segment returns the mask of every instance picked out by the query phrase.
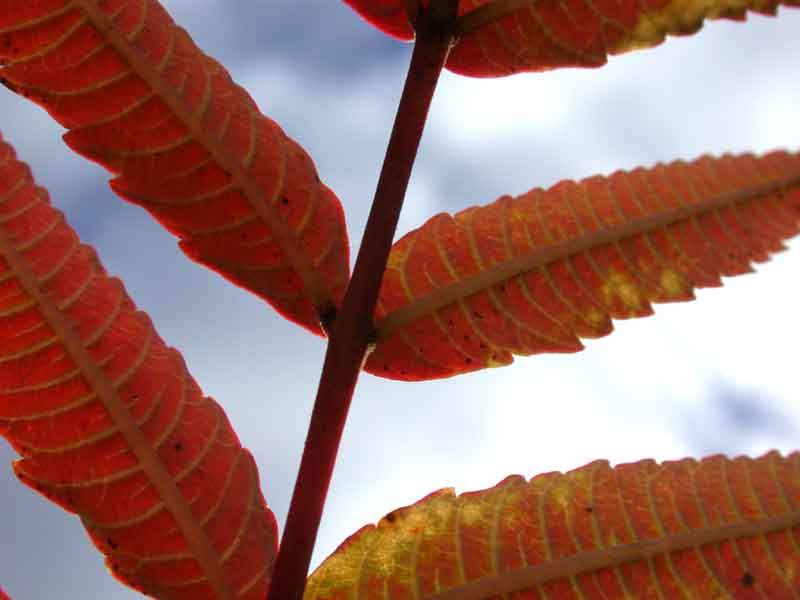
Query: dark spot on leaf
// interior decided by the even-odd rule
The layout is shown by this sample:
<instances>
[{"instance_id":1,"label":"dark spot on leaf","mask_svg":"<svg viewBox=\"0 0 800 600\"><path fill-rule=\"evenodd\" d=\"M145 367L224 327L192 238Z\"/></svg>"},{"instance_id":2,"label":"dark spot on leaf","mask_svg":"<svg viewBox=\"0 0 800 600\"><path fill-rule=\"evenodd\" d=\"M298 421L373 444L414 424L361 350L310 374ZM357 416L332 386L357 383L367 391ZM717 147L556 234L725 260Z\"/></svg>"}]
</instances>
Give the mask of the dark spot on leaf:
<instances>
[{"instance_id":1,"label":"dark spot on leaf","mask_svg":"<svg viewBox=\"0 0 800 600\"><path fill-rule=\"evenodd\" d=\"M591 513L593 512L593 508L592 506L588 506L584 509L586 513Z\"/></svg>"},{"instance_id":2,"label":"dark spot on leaf","mask_svg":"<svg viewBox=\"0 0 800 600\"><path fill-rule=\"evenodd\" d=\"M746 572L742 575L741 582L742 586L748 588L753 586L755 582L755 577L751 573Z\"/></svg>"},{"instance_id":3,"label":"dark spot on leaf","mask_svg":"<svg viewBox=\"0 0 800 600\"><path fill-rule=\"evenodd\" d=\"M470 364L472 361L473 360L469 357L465 357L464 361L466 364Z\"/></svg>"},{"instance_id":4,"label":"dark spot on leaf","mask_svg":"<svg viewBox=\"0 0 800 600\"><path fill-rule=\"evenodd\" d=\"M181 442L176 442L173 447L174 447L175 451L177 451L179 452L183 450L183 446Z\"/></svg>"},{"instance_id":5,"label":"dark spot on leaf","mask_svg":"<svg viewBox=\"0 0 800 600\"><path fill-rule=\"evenodd\" d=\"M391 512L390 512L385 516L385 520L390 523L395 523L397 519L397 514L393 511Z\"/></svg>"},{"instance_id":6,"label":"dark spot on leaf","mask_svg":"<svg viewBox=\"0 0 800 600\"><path fill-rule=\"evenodd\" d=\"M108 538L107 536L106 541L108 545L112 550L116 550L117 549L117 545L109 536Z\"/></svg>"},{"instance_id":7,"label":"dark spot on leaf","mask_svg":"<svg viewBox=\"0 0 800 600\"><path fill-rule=\"evenodd\" d=\"M289 204L289 199L285 196L281 198L281 203L285 206Z\"/></svg>"}]
</instances>

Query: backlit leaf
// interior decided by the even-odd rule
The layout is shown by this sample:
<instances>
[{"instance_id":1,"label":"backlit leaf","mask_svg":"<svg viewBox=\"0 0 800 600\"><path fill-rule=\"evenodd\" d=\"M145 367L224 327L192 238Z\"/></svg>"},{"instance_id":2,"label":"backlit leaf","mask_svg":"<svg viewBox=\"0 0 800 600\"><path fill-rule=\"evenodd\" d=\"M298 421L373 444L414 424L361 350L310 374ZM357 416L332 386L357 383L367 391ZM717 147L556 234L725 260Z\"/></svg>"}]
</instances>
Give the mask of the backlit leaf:
<instances>
[{"instance_id":1,"label":"backlit leaf","mask_svg":"<svg viewBox=\"0 0 800 600\"><path fill-rule=\"evenodd\" d=\"M335 195L320 181L310 157L271 120L263 116L247 93L232 81L224 68L197 48L185 31L176 26L157 0L0 0L0 66L0 78L7 86L42 105L57 121L70 130L64 140L76 151L104 165L116 175L111 187L130 201L141 205L181 240L179 244L186 254L269 301L283 315L317 333L342 297L349 277L348 244L341 205Z\"/></svg>"},{"instance_id":2,"label":"backlit leaf","mask_svg":"<svg viewBox=\"0 0 800 600\"><path fill-rule=\"evenodd\" d=\"M649 2L593 0L460 0L458 10L459 18L458 39L447 61L447 68L460 74L482 77L502 76L525 71L539 71L563 67L597 67L606 63L608 55L658 45L669 35L691 35L701 28L705 19L724 18L744 21L747 10L773 16L778 6L799 6L799 0L653 0ZM389 34L402 39L412 39L413 31L404 15L405 0L346 0L363 16ZM423 6L430 2L421 0Z\"/></svg>"},{"instance_id":3,"label":"backlit leaf","mask_svg":"<svg viewBox=\"0 0 800 600\"><path fill-rule=\"evenodd\" d=\"M219 404L202 395L179 354L160 340L147 316L137 310L118 279L108 277L91 248L80 244L76 234L51 205L46 191L34 184L27 167L16 160L12 148L0 139L0 432L21 456L13 468L21 481L81 518L94 544L103 552L114 575L143 592L163 599L264 599L276 550L276 523L261 494L258 475L252 456L242 447Z\"/></svg>"},{"instance_id":4,"label":"backlit leaf","mask_svg":"<svg viewBox=\"0 0 800 600\"><path fill-rule=\"evenodd\" d=\"M404 0L345 0L345 2L370 22L388 34L402 40L409 40L413 38L413 31L407 18Z\"/></svg>"},{"instance_id":5,"label":"backlit leaf","mask_svg":"<svg viewBox=\"0 0 800 600\"><path fill-rule=\"evenodd\" d=\"M693 288L720 286L720 277L752 272L751 262L766 261L771 253L784 249L782 241L800 232L800 155L775 152L760 158L747 155L700 159L588 178L579 182L564 181L547 190L535 189L514 199L504 196L488 206L469 208L455 215L439 214L398 241L392 249L375 313L378 343L365 365L368 371L386 377L411 380L445 377L486 367L510 364L513 354L527 355L544 352L574 352L583 348L579 338L603 337L612 330L611 320L651 315L651 303L693 300Z\"/></svg>"},{"instance_id":6,"label":"backlit leaf","mask_svg":"<svg viewBox=\"0 0 800 600\"><path fill-rule=\"evenodd\" d=\"M463 32L460 42L451 52L447 67L458 73L474 76L501 76L523 71L538 71L562 67L597 67L606 63L608 55L657 45L664 41L666 35L689 35L701 29L705 18L724 18L744 20L747 10L773 16L779 5L798 6L798 0L655 0L649 2L591 0L461 0L460 14L473 13L462 21Z\"/></svg>"},{"instance_id":7,"label":"backlit leaf","mask_svg":"<svg viewBox=\"0 0 800 600\"><path fill-rule=\"evenodd\" d=\"M611 467L603 460L566 473L546 473L527 481L519 476L510 476L491 489L456 496L452 489L439 490L413 505L390 512L377 525L365 527L345 541L309 578L305 600L477 600L502 598L534 600L645 599L673 600L752 599L787 600L796 598L800 580L800 454L783 458L774 452L757 459L710 457L698 462L688 459L658 464L651 460Z\"/></svg>"}]
</instances>

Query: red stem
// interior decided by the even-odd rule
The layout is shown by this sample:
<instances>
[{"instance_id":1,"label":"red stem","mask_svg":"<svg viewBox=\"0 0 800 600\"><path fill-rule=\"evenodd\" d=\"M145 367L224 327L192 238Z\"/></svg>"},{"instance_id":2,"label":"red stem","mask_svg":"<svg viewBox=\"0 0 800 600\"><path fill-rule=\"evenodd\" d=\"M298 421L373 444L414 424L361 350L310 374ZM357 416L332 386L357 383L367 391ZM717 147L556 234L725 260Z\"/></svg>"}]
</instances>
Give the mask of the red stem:
<instances>
[{"instance_id":1,"label":"red stem","mask_svg":"<svg viewBox=\"0 0 800 600\"><path fill-rule=\"evenodd\" d=\"M350 284L328 346L302 459L267 600L301 600L320 521L351 399L370 341L374 335L373 314L383 274L421 136L438 79L451 44L455 20L456 0L440 0L423 15L406 80L366 228Z\"/></svg>"}]
</instances>

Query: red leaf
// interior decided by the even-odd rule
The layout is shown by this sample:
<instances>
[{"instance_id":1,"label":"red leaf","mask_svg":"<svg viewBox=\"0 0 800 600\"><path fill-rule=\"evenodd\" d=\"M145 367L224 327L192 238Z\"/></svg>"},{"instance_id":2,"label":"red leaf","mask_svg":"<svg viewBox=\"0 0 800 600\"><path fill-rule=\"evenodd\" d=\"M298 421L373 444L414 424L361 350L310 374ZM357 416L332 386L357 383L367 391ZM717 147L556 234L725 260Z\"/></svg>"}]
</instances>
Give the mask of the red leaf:
<instances>
[{"instance_id":1,"label":"red leaf","mask_svg":"<svg viewBox=\"0 0 800 600\"><path fill-rule=\"evenodd\" d=\"M136 310L119 280L106 275L92 248L80 244L77 235L51 205L46 190L35 186L27 166L17 161L11 147L0 139L0 432L23 457L13 465L21 481L81 518L96 546L107 555L107 564L116 577L146 594L177 599L264 598L276 549L276 523L261 494L256 466L250 453L242 447L220 406L201 392L176 351L164 345L146 315Z\"/></svg>"},{"instance_id":2,"label":"red leaf","mask_svg":"<svg viewBox=\"0 0 800 600\"><path fill-rule=\"evenodd\" d=\"M460 0L459 5L458 42L451 51L446 67L459 74L480 77L493 77L528 71L539 71L563 67L597 67L606 63L608 55L661 44L666 35L686 35L698 32L706 18L725 18L744 21L746 10L774 16L778 5L799 6L799 0L747 0L740 2L725 0L654 0L638 3L633 0L563 0ZM405 12L405 0L345 0L369 21L390 35L406 40L414 37ZM421 6L427 6L430 0L420 0Z\"/></svg>"},{"instance_id":3,"label":"red leaf","mask_svg":"<svg viewBox=\"0 0 800 600\"><path fill-rule=\"evenodd\" d=\"M519 476L510 476L491 489L455 495L452 489L439 490L411 506L390 512L375 526L366 526L348 539L309 577L305 600L370 600L374 599L483 600L498 598L556 600L628 598L675 600L748 599L791 600L800 588L800 551L796 535L800 522L800 455L795 453L784 459L774 451L758 459L710 457L699 462L688 459L658 464L651 460L611 467L601 460L566 473L544 473L528 481Z\"/></svg>"},{"instance_id":4,"label":"red leaf","mask_svg":"<svg viewBox=\"0 0 800 600\"><path fill-rule=\"evenodd\" d=\"M156 0L45 0L3 0L0 4L0 65L0 77L14 90L38 102L69 131L64 138L73 149L114 171L113 189L132 202L140 204L181 240L180 245L186 254L269 301L281 314L317 333L321 333L320 319L327 319L341 299L349 279L348 244L341 204L332 192L320 182L310 157L272 121L260 114L254 102L217 62L202 53Z\"/></svg>"},{"instance_id":5,"label":"red leaf","mask_svg":"<svg viewBox=\"0 0 800 600\"><path fill-rule=\"evenodd\" d=\"M699 31L705 18L730 18L743 21L747 10L774 16L778 5L797 6L798 0L747 0L743 2L731 2L727 0L652 0L640 3L633 0L566 0L558 2L550 0L462 0L459 7L462 18L460 25L461 40L451 53L447 65L452 71L470 76L487 77L502 76L524 71L538 71L563 67L597 67L606 63L608 55L657 45L664 41L666 35L688 35Z\"/></svg>"},{"instance_id":6,"label":"red leaf","mask_svg":"<svg viewBox=\"0 0 800 600\"><path fill-rule=\"evenodd\" d=\"M386 33L401 40L411 40L414 36L413 31L408 21L403 0L344 0L349 5L368 21Z\"/></svg>"},{"instance_id":7,"label":"red leaf","mask_svg":"<svg viewBox=\"0 0 800 600\"><path fill-rule=\"evenodd\" d=\"M1 587L0 588L0 600L11 600L11 598L5 593Z\"/></svg>"},{"instance_id":8,"label":"red leaf","mask_svg":"<svg viewBox=\"0 0 800 600\"><path fill-rule=\"evenodd\" d=\"M574 352L583 348L578 338L602 337L612 330L611 320L652 315L651 303L692 300L693 288L720 286L720 275L731 276L752 271L751 261L760 262L785 246L780 242L800 232L800 155L777 152L758 158L749 155L702 158L688 164L682 161L575 182L565 180L546 191L537 188L515 199L505 196L488 206L470 208L455 215L439 214L401 239L392 247L375 314L378 342L366 364L367 371L386 377L411 380L438 378L512 362L512 354L526 355L547 352Z\"/></svg>"}]
</instances>

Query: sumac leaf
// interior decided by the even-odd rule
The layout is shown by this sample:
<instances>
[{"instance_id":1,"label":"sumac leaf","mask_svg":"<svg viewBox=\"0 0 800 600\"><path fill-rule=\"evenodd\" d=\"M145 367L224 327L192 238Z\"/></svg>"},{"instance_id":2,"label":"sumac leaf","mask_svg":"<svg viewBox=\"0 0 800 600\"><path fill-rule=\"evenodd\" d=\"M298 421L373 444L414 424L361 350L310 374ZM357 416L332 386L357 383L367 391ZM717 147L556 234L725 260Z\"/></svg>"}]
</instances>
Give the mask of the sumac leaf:
<instances>
[{"instance_id":1,"label":"sumac leaf","mask_svg":"<svg viewBox=\"0 0 800 600\"><path fill-rule=\"evenodd\" d=\"M652 598L698 600L717 598L792 600L800 586L800 551L796 538L800 520L800 454L783 458L774 452L757 459L713 456L699 462L689 459L658 464L651 460L611 467L603 460L566 473L546 473L527 481L519 476L510 476L491 489L456 496L452 489L439 490L413 505L390 512L376 526L366 526L344 542L309 578L305 600L412 598L427 600L480 600L498 598L569 600L580 598Z\"/></svg>"},{"instance_id":2,"label":"sumac leaf","mask_svg":"<svg viewBox=\"0 0 800 600\"><path fill-rule=\"evenodd\" d=\"M497 77L525 71L539 71L563 67L597 67L606 63L608 55L658 45L669 35L689 35L701 29L705 19L724 18L744 21L747 10L766 15L775 15L778 6L799 6L798 0L656 0L646 3L624 0L619 2L582 0L460 0L459 5L458 41L450 53L446 66L456 73L480 77ZM404 12L405 0L346 0L362 15L387 33L401 39L411 39L414 33ZM420 0L421 6L427 6L431 0Z\"/></svg>"},{"instance_id":3,"label":"sumac leaf","mask_svg":"<svg viewBox=\"0 0 800 600\"><path fill-rule=\"evenodd\" d=\"M689 35L701 29L706 18L722 18L744 20L747 10L773 16L779 5L798 6L798 0L656 0L640 3L630 0L617 2L581 0L462 0L460 4L462 37L449 56L447 67L454 72L472 76L487 77L507 75L524 71L538 71L563 67L597 67L606 63L608 55L658 45L669 35Z\"/></svg>"},{"instance_id":4,"label":"sumac leaf","mask_svg":"<svg viewBox=\"0 0 800 600\"><path fill-rule=\"evenodd\" d=\"M652 315L651 303L692 300L693 288L720 286L720 277L752 272L751 262L766 261L771 253L784 249L782 241L800 232L800 155L776 151L759 159L750 155L699 158L690 164L681 161L576 181L564 181L545 191L537 188L513 199L505 195L486 207L472 207L455 215L439 214L395 243L390 254L375 314L378 343L366 362L366 370L384 377L412 380L436 378L511 363L513 354L527 355L544 352L574 352L583 348L579 338L603 337L612 330L611 320Z\"/></svg>"},{"instance_id":5,"label":"sumac leaf","mask_svg":"<svg viewBox=\"0 0 800 600\"><path fill-rule=\"evenodd\" d=\"M344 1L368 21L386 33L401 40L409 40L413 38L414 34L407 17L404 0L346 0Z\"/></svg>"},{"instance_id":6,"label":"sumac leaf","mask_svg":"<svg viewBox=\"0 0 800 600\"><path fill-rule=\"evenodd\" d=\"M45 0L1 0L0 11L0 78L13 90L39 103L61 124L71 130L64 136L69 147L109 168L116 175L111 187L125 198L144 207L178 238L185 254L270 302L281 314L317 333L322 333L320 321L341 301L349 276L348 242L341 205L335 195L320 181L310 157L271 120L261 114L253 100L216 61L202 53L183 29L177 27L157 0Z\"/></svg>"},{"instance_id":7,"label":"sumac leaf","mask_svg":"<svg viewBox=\"0 0 800 600\"><path fill-rule=\"evenodd\" d=\"M20 480L67 510L80 516L94 544L107 556L107 564L116 577L144 593L164 599L264 599L276 550L276 523L260 492L258 473L251 454L242 447L219 404L202 394L179 354L161 341L147 316L137 310L118 279L108 277L91 248L81 244L43 188L35 186L27 166L17 161L11 147L0 139L0 432L22 457L13 467Z\"/></svg>"}]
</instances>

